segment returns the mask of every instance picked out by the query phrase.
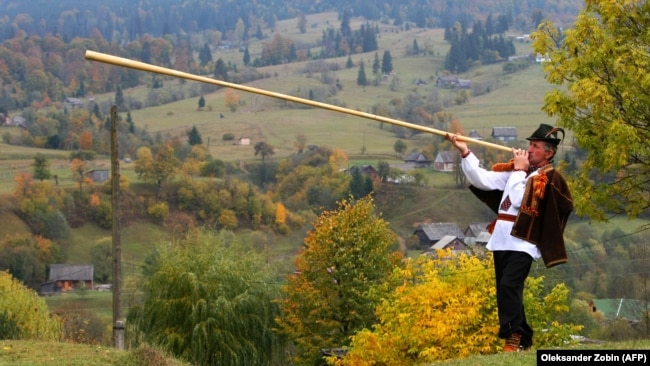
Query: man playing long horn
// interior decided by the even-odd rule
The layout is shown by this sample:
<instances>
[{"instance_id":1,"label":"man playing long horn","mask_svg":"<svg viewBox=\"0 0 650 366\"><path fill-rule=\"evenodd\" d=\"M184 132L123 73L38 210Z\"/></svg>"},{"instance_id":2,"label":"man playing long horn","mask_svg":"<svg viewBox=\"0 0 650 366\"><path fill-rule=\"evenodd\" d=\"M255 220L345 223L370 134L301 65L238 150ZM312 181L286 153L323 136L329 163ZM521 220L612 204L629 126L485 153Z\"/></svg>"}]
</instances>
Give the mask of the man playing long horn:
<instances>
[{"instance_id":1,"label":"man playing long horn","mask_svg":"<svg viewBox=\"0 0 650 366\"><path fill-rule=\"evenodd\" d=\"M524 285L533 261L542 258L547 268L567 262L563 233L569 216L573 209L572 197L563 176L551 166L558 147L564 137L564 130L543 124L529 137L528 150L512 148L513 159L506 163L497 164L489 171L480 167L478 158L470 151L465 142L460 140L456 134L447 134L446 138L460 151L462 158L461 166L470 184L470 190L497 214L497 218L488 228L492 235L485 248L493 252L495 273L498 315L500 325L498 336L506 340L503 352L518 351L532 347L533 330L527 322L523 302ZM558 138L557 133L562 132L562 138Z\"/></svg>"}]
</instances>

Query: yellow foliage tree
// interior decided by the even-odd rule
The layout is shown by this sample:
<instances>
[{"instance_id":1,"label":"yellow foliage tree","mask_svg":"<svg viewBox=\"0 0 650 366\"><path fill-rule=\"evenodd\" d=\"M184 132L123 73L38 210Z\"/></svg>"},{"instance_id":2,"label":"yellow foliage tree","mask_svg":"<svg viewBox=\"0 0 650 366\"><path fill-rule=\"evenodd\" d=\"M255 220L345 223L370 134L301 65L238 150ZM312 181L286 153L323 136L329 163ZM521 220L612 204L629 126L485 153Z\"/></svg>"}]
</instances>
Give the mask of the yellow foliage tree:
<instances>
[{"instance_id":1,"label":"yellow foliage tree","mask_svg":"<svg viewBox=\"0 0 650 366\"><path fill-rule=\"evenodd\" d=\"M342 360L329 360L333 364L358 366L383 364L396 366L425 364L450 359L466 357L475 354L488 354L498 352L503 342L497 338L498 322L495 294L493 283L493 265L491 256L483 260L473 256L453 256L450 251L439 251L437 259L422 256L415 260L410 260L404 268L394 272L395 279L403 283L378 306L376 311L380 321L372 330L366 329L353 336L350 351ZM526 286L525 301L528 319L534 329L547 329L543 332L537 332L534 341L539 346L551 346L569 342L571 334L576 334L582 327L571 324L561 324L555 320L559 314L567 312L569 308L567 304L568 291L565 285L557 285L547 296L542 296L543 278L529 278Z\"/></svg>"},{"instance_id":2,"label":"yellow foliage tree","mask_svg":"<svg viewBox=\"0 0 650 366\"><path fill-rule=\"evenodd\" d=\"M229 88L230 89L226 89L225 94L225 104L231 111L235 112L239 103L239 95L233 90Z\"/></svg>"},{"instance_id":3,"label":"yellow foliage tree","mask_svg":"<svg viewBox=\"0 0 650 366\"><path fill-rule=\"evenodd\" d=\"M334 148L329 158L329 161L332 171L335 172L342 168L347 167L348 161L349 160L348 156L342 149L338 148Z\"/></svg>"},{"instance_id":4,"label":"yellow foliage tree","mask_svg":"<svg viewBox=\"0 0 650 366\"><path fill-rule=\"evenodd\" d=\"M384 219L374 213L374 203L369 196L357 201L346 200L340 201L338 210L323 212L315 222L313 229L304 240L304 247L296 259L296 274L289 277L283 289L286 297L278 301L282 308L282 316L277 319L280 330L296 343L296 354L293 358L295 365L314 365L319 357L321 348L347 347L351 336L361 329L367 328L376 322L375 307L390 291L390 276L400 261L401 253L393 252L395 236Z\"/></svg>"},{"instance_id":5,"label":"yellow foliage tree","mask_svg":"<svg viewBox=\"0 0 650 366\"><path fill-rule=\"evenodd\" d=\"M29 289L16 280L7 271L0 271L0 332L4 339L38 340L45 341L60 341L62 334L62 327L58 317L52 316L44 299L38 296L33 290Z\"/></svg>"},{"instance_id":6,"label":"yellow foliage tree","mask_svg":"<svg viewBox=\"0 0 650 366\"><path fill-rule=\"evenodd\" d=\"M278 225L282 225L286 224L286 209L284 205L280 202L276 205L276 214L275 223Z\"/></svg>"}]
</instances>

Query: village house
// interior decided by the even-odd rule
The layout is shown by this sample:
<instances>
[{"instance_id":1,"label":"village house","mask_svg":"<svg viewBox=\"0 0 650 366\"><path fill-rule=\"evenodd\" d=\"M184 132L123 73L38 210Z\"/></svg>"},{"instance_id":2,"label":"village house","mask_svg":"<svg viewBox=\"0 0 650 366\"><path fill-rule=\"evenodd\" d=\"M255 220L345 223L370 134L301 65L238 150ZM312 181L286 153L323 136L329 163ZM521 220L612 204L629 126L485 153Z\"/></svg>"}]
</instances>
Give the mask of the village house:
<instances>
[{"instance_id":1,"label":"village house","mask_svg":"<svg viewBox=\"0 0 650 366\"><path fill-rule=\"evenodd\" d=\"M64 108L68 109L81 108L84 106L84 102L80 99L78 98L66 97L63 102L63 104Z\"/></svg>"},{"instance_id":2,"label":"village house","mask_svg":"<svg viewBox=\"0 0 650 366\"><path fill-rule=\"evenodd\" d=\"M433 164L433 169L437 171L450 172L454 171L457 163L458 155L455 151L440 151L436 157Z\"/></svg>"},{"instance_id":3,"label":"village house","mask_svg":"<svg viewBox=\"0 0 650 366\"><path fill-rule=\"evenodd\" d=\"M347 169L347 173L351 174L355 171L358 170L364 175L368 176L374 180L378 178L378 173L376 169L370 165L364 165L360 166L354 166Z\"/></svg>"},{"instance_id":4,"label":"village house","mask_svg":"<svg viewBox=\"0 0 650 366\"><path fill-rule=\"evenodd\" d=\"M239 145L250 145L251 141L250 138L246 137L243 137L239 139Z\"/></svg>"},{"instance_id":5,"label":"village house","mask_svg":"<svg viewBox=\"0 0 650 366\"><path fill-rule=\"evenodd\" d=\"M465 237L463 232L456 223L446 222L448 223L427 223L418 225L413 234L417 237L419 249L426 250L433 246L442 239L447 236L452 236L461 240Z\"/></svg>"},{"instance_id":6,"label":"village house","mask_svg":"<svg viewBox=\"0 0 650 366\"><path fill-rule=\"evenodd\" d=\"M472 83L471 85L471 80L465 79L460 79L456 76L439 76L436 81L436 86L445 88L449 88L456 89L454 88L467 89L471 89Z\"/></svg>"},{"instance_id":7,"label":"village house","mask_svg":"<svg viewBox=\"0 0 650 366\"><path fill-rule=\"evenodd\" d=\"M104 182L109 180L110 171L107 169L93 169L85 173L85 176L93 180L93 182L100 183L100 182Z\"/></svg>"},{"instance_id":8,"label":"village house","mask_svg":"<svg viewBox=\"0 0 650 366\"><path fill-rule=\"evenodd\" d=\"M469 132L468 137L469 137L476 140L483 140L483 137L475 130L473 129Z\"/></svg>"},{"instance_id":9,"label":"village house","mask_svg":"<svg viewBox=\"0 0 650 366\"><path fill-rule=\"evenodd\" d=\"M504 141L504 142L509 141L517 141L518 137L517 127L493 127L491 137L497 140Z\"/></svg>"},{"instance_id":10,"label":"village house","mask_svg":"<svg viewBox=\"0 0 650 366\"><path fill-rule=\"evenodd\" d=\"M51 263L48 281L40 285L40 295L49 295L67 291L84 287L90 289L94 288L93 278L94 274L94 265L53 264L52 264Z\"/></svg>"},{"instance_id":11,"label":"village house","mask_svg":"<svg viewBox=\"0 0 650 366\"><path fill-rule=\"evenodd\" d=\"M491 235L487 230L488 222L483 222L479 223L470 223L464 231L465 236L464 240L466 244L471 245L478 245L485 246Z\"/></svg>"},{"instance_id":12,"label":"village house","mask_svg":"<svg viewBox=\"0 0 650 366\"><path fill-rule=\"evenodd\" d=\"M404 162L409 166L413 168L424 168L429 167L432 163L430 159L425 156L424 154L417 152L413 152L409 154L404 158Z\"/></svg>"},{"instance_id":13,"label":"village house","mask_svg":"<svg viewBox=\"0 0 650 366\"><path fill-rule=\"evenodd\" d=\"M443 250L447 249L451 250L455 254L466 254L470 255L472 252L470 247L461 239L456 236L452 235L446 235L429 248L424 251L425 255L436 257L438 250Z\"/></svg>"}]
</instances>

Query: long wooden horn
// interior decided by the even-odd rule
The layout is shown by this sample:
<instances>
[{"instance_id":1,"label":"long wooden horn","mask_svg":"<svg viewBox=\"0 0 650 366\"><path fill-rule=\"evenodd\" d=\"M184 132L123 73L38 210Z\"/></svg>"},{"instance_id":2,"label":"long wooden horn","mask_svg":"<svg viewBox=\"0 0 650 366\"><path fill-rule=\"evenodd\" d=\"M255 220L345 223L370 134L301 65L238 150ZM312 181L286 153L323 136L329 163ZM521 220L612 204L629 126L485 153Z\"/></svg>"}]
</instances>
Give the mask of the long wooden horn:
<instances>
[{"instance_id":1,"label":"long wooden horn","mask_svg":"<svg viewBox=\"0 0 650 366\"><path fill-rule=\"evenodd\" d=\"M149 64L133 60L88 50L84 53L86 59L128 68L151 72L226 87L252 93L290 101L311 106L365 118L442 136L446 136L447 132L427 127L359 111L283 94L209 78ZM512 148L496 144L463 136L458 136L458 140L482 145L488 147L510 152Z\"/></svg>"}]
</instances>

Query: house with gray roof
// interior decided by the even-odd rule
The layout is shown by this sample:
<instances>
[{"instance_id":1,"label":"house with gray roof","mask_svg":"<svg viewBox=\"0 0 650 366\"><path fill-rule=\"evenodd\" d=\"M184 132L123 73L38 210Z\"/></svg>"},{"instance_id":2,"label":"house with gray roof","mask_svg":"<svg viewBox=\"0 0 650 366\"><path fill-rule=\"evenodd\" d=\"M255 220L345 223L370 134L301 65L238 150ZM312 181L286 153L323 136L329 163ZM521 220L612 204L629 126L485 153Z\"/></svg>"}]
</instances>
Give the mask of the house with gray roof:
<instances>
[{"instance_id":1,"label":"house with gray roof","mask_svg":"<svg viewBox=\"0 0 650 366\"><path fill-rule=\"evenodd\" d=\"M94 275L94 265L72 264L50 264L48 281L42 284L40 288L40 295L48 295L67 291L83 287L90 289L94 289L94 283L93 279Z\"/></svg>"},{"instance_id":2,"label":"house with gray roof","mask_svg":"<svg viewBox=\"0 0 650 366\"><path fill-rule=\"evenodd\" d=\"M422 168L429 167L432 163L430 159L425 156L425 155L419 152L413 152L409 154L404 158L404 162L414 168Z\"/></svg>"},{"instance_id":3,"label":"house with gray roof","mask_svg":"<svg viewBox=\"0 0 650 366\"><path fill-rule=\"evenodd\" d=\"M445 237L448 236L452 236L457 238L463 240L465 236L463 232L456 223L446 222L448 223L427 223L418 225L414 233L418 240L418 247L423 250L427 250Z\"/></svg>"},{"instance_id":4,"label":"house with gray roof","mask_svg":"<svg viewBox=\"0 0 650 366\"><path fill-rule=\"evenodd\" d=\"M440 151L436 157L433 164L433 169L437 171L450 172L455 171L457 163L458 153L454 151Z\"/></svg>"},{"instance_id":5,"label":"house with gray roof","mask_svg":"<svg viewBox=\"0 0 650 366\"><path fill-rule=\"evenodd\" d=\"M504 141L518 141L518 132L516 127L493 127L491 137L497 140Z\"/></svg>"}]
</instances>

